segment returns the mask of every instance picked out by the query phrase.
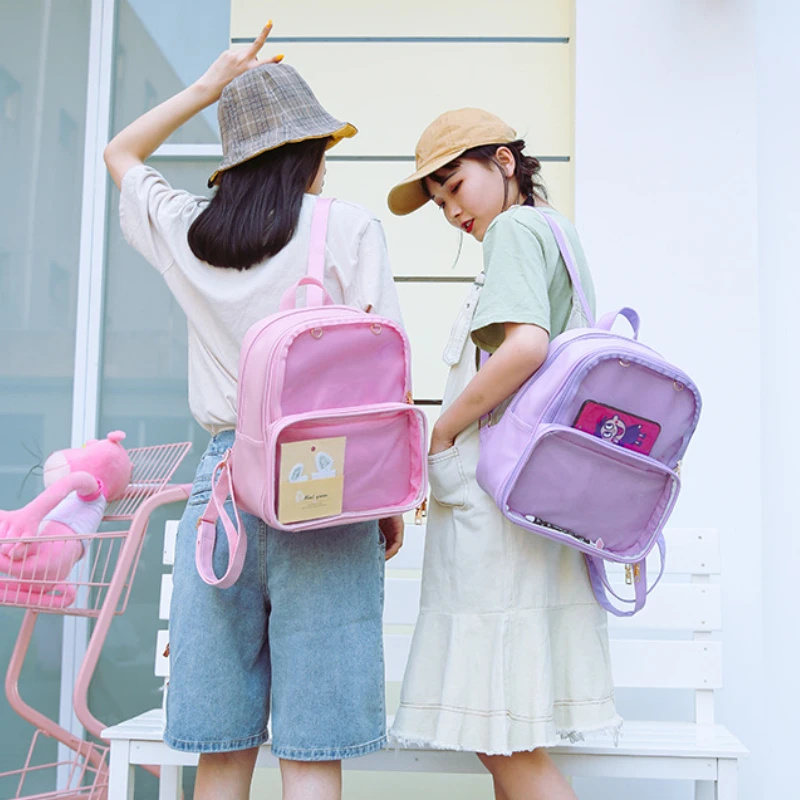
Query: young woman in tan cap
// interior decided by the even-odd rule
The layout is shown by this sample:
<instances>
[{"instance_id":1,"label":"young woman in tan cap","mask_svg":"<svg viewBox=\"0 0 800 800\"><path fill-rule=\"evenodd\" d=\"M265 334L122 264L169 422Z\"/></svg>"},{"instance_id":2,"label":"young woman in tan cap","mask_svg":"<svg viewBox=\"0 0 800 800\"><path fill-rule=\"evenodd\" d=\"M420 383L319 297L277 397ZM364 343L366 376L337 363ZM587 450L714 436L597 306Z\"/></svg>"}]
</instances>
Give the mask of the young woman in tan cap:
<instances>
[{"instance_id":1,"label":"young woman in tan cap","mask_svg":"<svg viewBox=\"0 0 800 800\"><path fill-rule=\"evenodd\" d=\"M479 419L508 399L544 361L550 339L573 325L570 281L556 241L540 211L554 216L565 232L575 255L586 295L594 306L593 284L576 231L570 221L550 206L539 178L539 161L523 154L524 143L500 118L476 108L443 113L423 133L416 147L417 171L391 190L388 205L395 214L408 214L432 200L446 221L484 244L484 272L477 278L454 325L444 358L451 368L440 417L433 429L429 460L432 501L428 519L420 612L392 735L402 741L476 752L493 776L496 800L574 800L575 795L543 748L596 731L615 735L621 722L615 710L605 612L595 601L581 552L526 532L506 519L476 481ZM494 354L480 370L476 369L476 347Z\"/></svg>"},{"instance_id":2,"label":"young woman in tan cap","mask_svg":"<svg viewBox=\"0 0 800 800\"><path fill-rule=\"evenodd\" d=\"M165 741L175 749L201 753L194 799L247 799L258 747L266 740L271 704L272 752L280 759L285 799L336 800L341 796L341 759L372 752L385 744L382 620L383 562L400 549L403 518L344 526L300 535L273 530L254 517L242 515L249 543L242 575L232 587L220 590L201 581L195 566L196 525L209 499L213 469L234 441L238 361L243 335L253 323L278 311L281 294L306 273L312 214L324 179L324 150L357 130L327 114L298 73L275 57L264 63L256 58L272 26L267 26L249 50L223 53L200 80L132 123L112 140L105 152L107 166L121 192L120 217L125 238L160 272L189 322L189 399L193 416L213 437L200 463L177 536L170 632L171 675ZM400 314L381 224L361 207L335 200L330 210L323 283L334 302L367 308L399 321ZM218 187L211 200L174 189L144 160L183 123L218 99L224 161L209 181ZM227 563L227 538L219 533L215 552L216 570Z\"/></svg>"}]
</instances>

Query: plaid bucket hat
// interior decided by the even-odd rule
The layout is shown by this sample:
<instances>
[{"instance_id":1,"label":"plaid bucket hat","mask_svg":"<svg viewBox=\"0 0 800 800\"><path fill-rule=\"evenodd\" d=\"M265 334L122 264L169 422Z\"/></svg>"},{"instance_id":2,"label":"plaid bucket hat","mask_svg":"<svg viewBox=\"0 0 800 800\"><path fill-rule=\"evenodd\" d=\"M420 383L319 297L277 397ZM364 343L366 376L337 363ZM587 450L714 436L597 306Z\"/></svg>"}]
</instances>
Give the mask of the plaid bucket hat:
<instances>
[{"instance_id":1,"label":"plaid bucket hat","mask_svg":"<svg viewBox=\"0 0 800 800\"><path fill-rule=\"evenodd\" d=\"M344 138L351 138L358 130L349 123L337 120L325 111L306 82L294 68L282 63L266 63L249 70L236 78L224 88L218 105L218 117L224 158L207 183L212 187L220 173L265 152L285 144L331 136L330 148Z\"/></svg>"}]
</instances>

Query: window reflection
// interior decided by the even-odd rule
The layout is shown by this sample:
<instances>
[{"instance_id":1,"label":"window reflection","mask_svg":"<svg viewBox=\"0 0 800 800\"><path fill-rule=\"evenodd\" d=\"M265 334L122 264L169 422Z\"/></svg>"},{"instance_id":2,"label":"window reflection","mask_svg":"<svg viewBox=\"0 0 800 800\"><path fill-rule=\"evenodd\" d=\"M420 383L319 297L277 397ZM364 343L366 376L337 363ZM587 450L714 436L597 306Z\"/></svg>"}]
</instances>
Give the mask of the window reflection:
<instances>
[{"instance_id":1,"label":"window reflection","mask_svg":"<svg viewBox=\"0 0 800 800\"><path fill-rule=\"evenodd\" d=\"M174 480L189 482L208 438L189 414L187 374L188 358L186 316L171 296L160 274L123 240L119 224L119 193L114 187L109 198L100 408L100 430L122 429L127 432L126 446L134 447L189 440L195 444ZM163 101L198 77L215 56L228 45L230 3L212 0L130 0L119 5L114 85L112 132L116 132L148 108ZM125 614L116 621L104 646L90 696L91 706L98 719L120 720L161 704L160 682L152 672L158 613L164 519L178 517L183 509L174 506L152 519ZM207 193L206 182L217 161L200 159L184 161L155 161L155 165L175 187L201 194ZM218 141L215 107L190 121L170 139L170 143L208 144ZM139 773L136 786L145 796L156 791L151 776ZM124 684L125 694L112 688ZM191 776L185 777L190 792Z\"/></svg>"},{"instance_id":2,"label":"window reflection","mask_svg":"<svg viewBox=\"0 0 800 800\"><path fill-rule=\"evenodd\" d=\"M40 473L35 469L49 452L70 444L82 172L88 65L90 0L60 0L56 2L0 0L0 203L0 509L18 509L42 490ZM26 661L21 692L47 716L58 720L59 710L62 617L42 614ZM34 730L6 707L0 715L0 772L23 767ZM22 611L0 606L0 665L5 669L20 626ZM25 782L26 792L53 790L55 774L46 770ZM16 783L0 780L0 798L16 795ZM56 759L55 743L46 742L43 757Z\"/></svg>"},{"instance_id":3,"label":"window reflection","mask_svg":"<svg viewBox=\"0 0 800 800\"><path fill-rule=\"evenodd\" d=\"M168 98L198 78L215 56L229 45L229 3L216 0L170 0L169 4L160 0L127 0L119 3L112 131L116 132L147 110ZM219 139L216 123L216 106L187 123L169 139L169 143L217 143Z\"/></svg>"}]
</instances>

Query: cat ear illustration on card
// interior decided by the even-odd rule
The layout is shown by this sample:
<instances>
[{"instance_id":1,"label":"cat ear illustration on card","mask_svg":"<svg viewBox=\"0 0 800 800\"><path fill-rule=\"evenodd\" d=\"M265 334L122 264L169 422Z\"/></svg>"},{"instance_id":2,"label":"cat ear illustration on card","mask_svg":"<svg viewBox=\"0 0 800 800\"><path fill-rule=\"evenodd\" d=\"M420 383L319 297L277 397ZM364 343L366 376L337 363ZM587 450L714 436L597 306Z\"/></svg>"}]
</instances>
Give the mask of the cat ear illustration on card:
<instances>
[{"instance_id":1,"label":"cat ear illustration on card","mask_svg":"<svg viewBox=\"0 0 800 800\"><path fill-rule=\"evenodd\" d=\"M327 453L322 451L316 451L315 458L316 471L312 475L313 479L317 480L325 478L336 478L335 460Z\"/></svg>"},{"instance_id":2,"label":"cat ear illustration on card","mask_svg":"<svg viewBox=\"0 0 800 800\"><path fill-rule=\"evenodd\" d=\"M324 439L308 440L281 444L281 460L278 499L278 518L280 522L287 523L318 519L339 514L342 510L344 479L344 462L346 437L334 437Z\"/></svg>"},{"instance_id":3,"label":"cat ear illustration on card","mask_svg":"<svg viewBox=\"0 0 800 800\"><path fill-rule=\"evenodd\" d=\"M298 463L290 470L287 478L288 482L293 483L307 481L309 476L304 473L304 466L302 463Z\"/></svg>"}]
</instances>

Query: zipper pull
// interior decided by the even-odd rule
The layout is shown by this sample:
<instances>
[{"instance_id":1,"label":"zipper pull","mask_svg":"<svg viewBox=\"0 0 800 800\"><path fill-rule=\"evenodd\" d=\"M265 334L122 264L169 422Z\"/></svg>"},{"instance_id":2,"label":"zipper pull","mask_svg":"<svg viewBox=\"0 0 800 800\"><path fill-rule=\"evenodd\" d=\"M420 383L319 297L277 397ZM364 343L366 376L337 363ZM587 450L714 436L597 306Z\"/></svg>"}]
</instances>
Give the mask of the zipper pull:
<instances>
[{"instance_id":1,"label":"zipper pull","mask_svg":"<svg viewBox=\"0 0 800 800\"><path fill-rule=\"evenodd\" d=\"M680 477L681 473L682 462L680 459L676 464L674 470L675 474Z\"/></svg>"},{"instance_id":2,"label":"zipper pull","mask_svg":"<svg viewBox=\"0 0 800 800\"><path fill-rule=\"evenodd\" d=\"M625 585L632 585L633 581L632 576L632 569L630 564L625 564L624 571L625 569Z\"/></svg>"},{"instance_id":3,"label":"zipper pull","mask_svg":"<svg viewBox=\"0 0 800 800\"><path fill-rule=\"evenodd\" d=\"M422 503L417 507L415 512L414 523L418 525L422 524L422 520L427 516L427 499L423 499Z\"/></svg>"},{"instance_id":4,"label":"zipper pull","mask_svg":"<svg viewBox=\"0 0 800 800\"><path fill-rule=\"evenodd\" d=\"M633 565L633 577L634 581L638 583L640 581L641 573L641 567L640 562Z\"/></svg>"},{"instance_id":5,"label":"zipper pull","mask_svg":"<svg viewBox=\"0 0 800 800\"><path fill-rule=\"evenodd\" d=\"M405 402L412 405L414 404L413 395L412 397L412 393L410 390L406 392L405 398Z\"/></svg>"}]
</instances>

